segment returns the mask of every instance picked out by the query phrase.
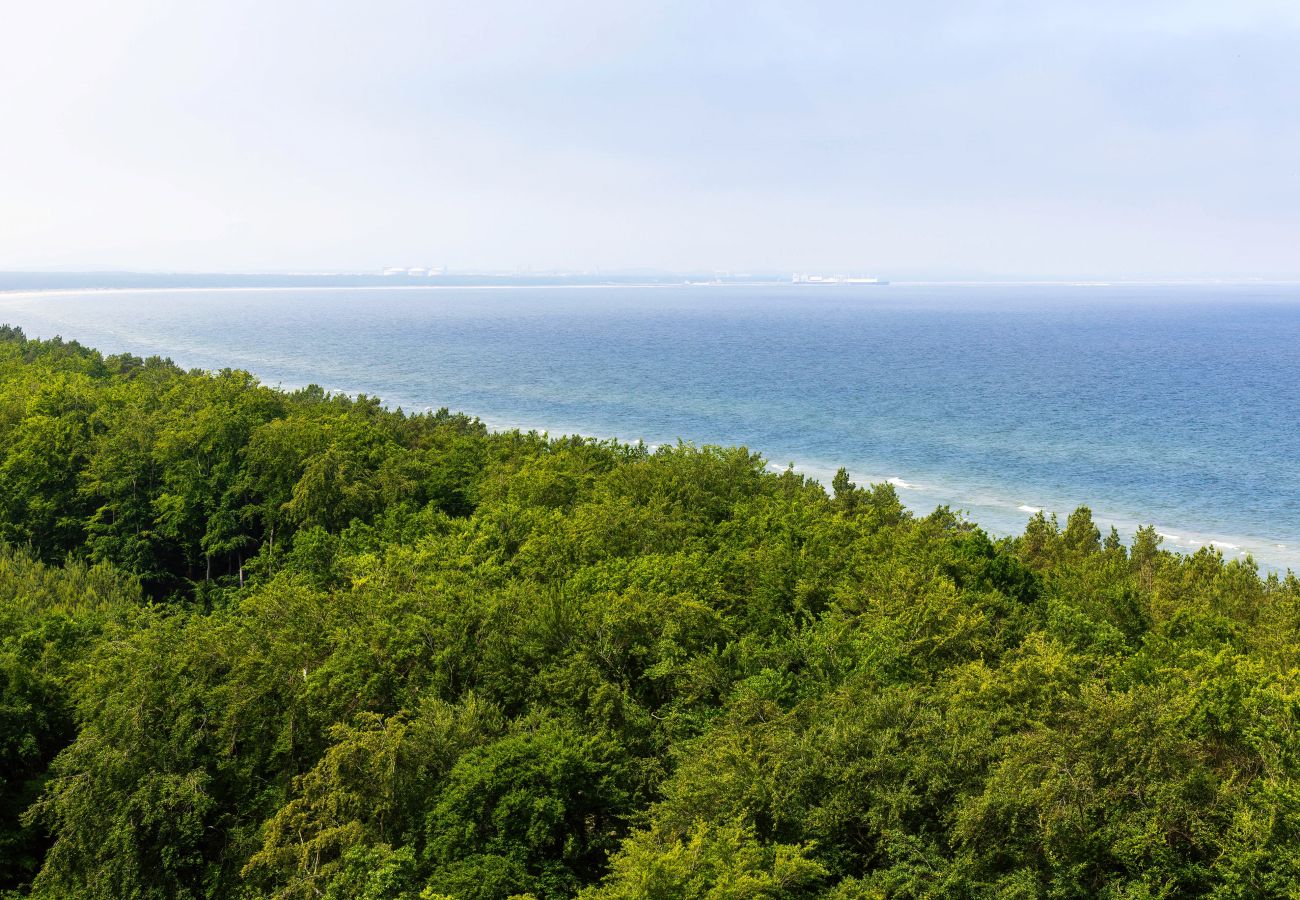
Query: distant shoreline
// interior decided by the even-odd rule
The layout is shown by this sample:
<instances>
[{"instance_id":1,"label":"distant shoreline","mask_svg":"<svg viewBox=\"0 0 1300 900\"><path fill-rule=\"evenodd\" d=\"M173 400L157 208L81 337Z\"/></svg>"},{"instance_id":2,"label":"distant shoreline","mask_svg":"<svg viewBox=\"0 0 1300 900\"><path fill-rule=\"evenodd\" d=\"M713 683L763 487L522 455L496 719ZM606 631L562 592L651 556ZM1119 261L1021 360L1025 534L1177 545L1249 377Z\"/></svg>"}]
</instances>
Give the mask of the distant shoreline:
<instances>
[{"instance_id":1,"label":"distant shoreline","mask_svg":"<svg viewBox=\"0 0 1300 900\"><path fill-rule=\"evenodd\" d=\"M89 295L94 294L274 292L308 291L417 291L440 290L545 290L568 289L625 289L711 287L803 287L785 282L670 283L666 282L631 283L508 284L437 284L415 285L327 285L221 286L69 288L33 289L0 289L0 297Z\"/></svg>"}]
</instances>

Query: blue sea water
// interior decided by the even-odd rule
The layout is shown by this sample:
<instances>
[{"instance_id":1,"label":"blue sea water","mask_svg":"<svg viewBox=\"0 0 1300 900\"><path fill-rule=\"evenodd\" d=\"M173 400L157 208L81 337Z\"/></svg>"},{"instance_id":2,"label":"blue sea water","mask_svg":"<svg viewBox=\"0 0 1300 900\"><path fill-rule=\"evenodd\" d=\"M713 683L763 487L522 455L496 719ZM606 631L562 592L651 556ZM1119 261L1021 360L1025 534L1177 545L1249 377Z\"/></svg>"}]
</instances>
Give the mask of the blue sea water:
<instances>
[{"instance_id":1,"label":"blue sea water","mask_svg":"<svg viewBox=\"0 0 1300 900\"><path fill-rule=\"evenodd\" d=\"M1087 503L1102 527L1154 523L1173 549L1187 550L1212 541L1229 557L1249 553L1264 566L1300 569L1300 286L934 286L663 285L514 288L171 290L0 295L0 320L21 326L32 336L62 335L110 352L165 355L188 367L243 367L272 384L372 393L408 410L448 407L477 415L489 424L648 441L746 445L780 467L790 464L825 481L842 464L860 481L892 481L909 507L923 513L942 503L962 509L992 533L1019 533L1034 508L1062 514Z\"/></svg>"}]
</instances>

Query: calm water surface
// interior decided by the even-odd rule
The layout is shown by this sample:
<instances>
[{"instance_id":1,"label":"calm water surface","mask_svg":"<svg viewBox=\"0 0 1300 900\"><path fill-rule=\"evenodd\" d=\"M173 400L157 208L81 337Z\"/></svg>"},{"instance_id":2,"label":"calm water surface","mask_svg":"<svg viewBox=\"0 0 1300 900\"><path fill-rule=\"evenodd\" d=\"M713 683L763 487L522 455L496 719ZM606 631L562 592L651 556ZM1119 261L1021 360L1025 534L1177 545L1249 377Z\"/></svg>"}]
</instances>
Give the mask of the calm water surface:
<instances>
[{"instance_id":1,"label":"calm water surface","mask_svg":"<svg viewBox=\"0 0 1300 900\"><path fill-rule=\"evenodd\" d=\"M36 336L62 335L110 352L165 355L188 367L241 367L286 388L315 382L329 389L375 394L414 411L444 406L478 415L490 424L634 439L746 445L781 467L790 462L821 479L845 464L858 480L892 480L909 506L924 513L940 503L962 508L993 533L1018 532L1034 508L1066 513L1086 502L1104 527L1155 523L1176 550L1215 541L1228 557L1248 552L1265 565L1300 568L1300 287L940 286L749 286L151 291L0 295L0 318Z\"/></svg>"}]
</instances>

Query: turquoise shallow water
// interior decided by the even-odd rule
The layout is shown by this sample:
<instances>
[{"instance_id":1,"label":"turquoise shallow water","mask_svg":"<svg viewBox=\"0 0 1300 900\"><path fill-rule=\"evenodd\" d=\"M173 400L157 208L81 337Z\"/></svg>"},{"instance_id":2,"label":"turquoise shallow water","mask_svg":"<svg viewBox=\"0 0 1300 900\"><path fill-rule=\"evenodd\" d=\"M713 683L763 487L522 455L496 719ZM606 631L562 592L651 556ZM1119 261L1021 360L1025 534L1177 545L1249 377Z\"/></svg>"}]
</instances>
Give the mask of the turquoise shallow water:
<instances>
[{"instance_id":1,"label":"turquoise shallow water","mask_svg":"<svg viewBox=\"0 0 1300 900\"><path fill-rule=\"evenodd\" d=\"M407 409L447 407L480 415L487 423L635 439L747 445L781 467L790 462L821 479L845 464L858 480L892 480L909 506L924 513L942 502L960 508L995 534L1019 531L1033 508L1065 513L1085 502L1104 526L1155 523L1177 550L1215 541L1227 556L1249 553L1268 566L1300 568L1300 288L1287 286L744 286L144 291L0 295L0 318L37 336L61 335L108 351L167 355L189 367L246 367L268 383L372 393Z\"/></svg>"}]
</instances>

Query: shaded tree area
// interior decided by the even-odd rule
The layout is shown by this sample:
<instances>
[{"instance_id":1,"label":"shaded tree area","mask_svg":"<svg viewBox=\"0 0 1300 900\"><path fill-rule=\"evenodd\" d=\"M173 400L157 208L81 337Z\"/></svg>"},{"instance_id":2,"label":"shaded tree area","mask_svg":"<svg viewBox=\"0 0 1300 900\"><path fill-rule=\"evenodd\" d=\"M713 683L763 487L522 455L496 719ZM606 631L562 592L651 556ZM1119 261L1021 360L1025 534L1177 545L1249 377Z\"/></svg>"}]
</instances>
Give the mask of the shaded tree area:
<instances>
[{"instance_id":1,"label":"shaded tree area","mask_svg":"<svg viewBox=\"0 0 1300 900\"><path fill-rule=\"evenodd\" d=\"M164 360L114 357L4 329L0 352L0 895L60 898L480 898L1263 897L1300 893L1300 584L1207 549L1188 557L1164 552L1153 528L1126 545L1079 508L1064 525L1038 514L1019 538L995 539L945 508L920 517L903 508L890 485L859 487L841 472L831 494L743 449L641 446L488 430L464 415L389 412L375 399L270 390L242 371L186 372Z\"/></svg>"}]
</instances>

